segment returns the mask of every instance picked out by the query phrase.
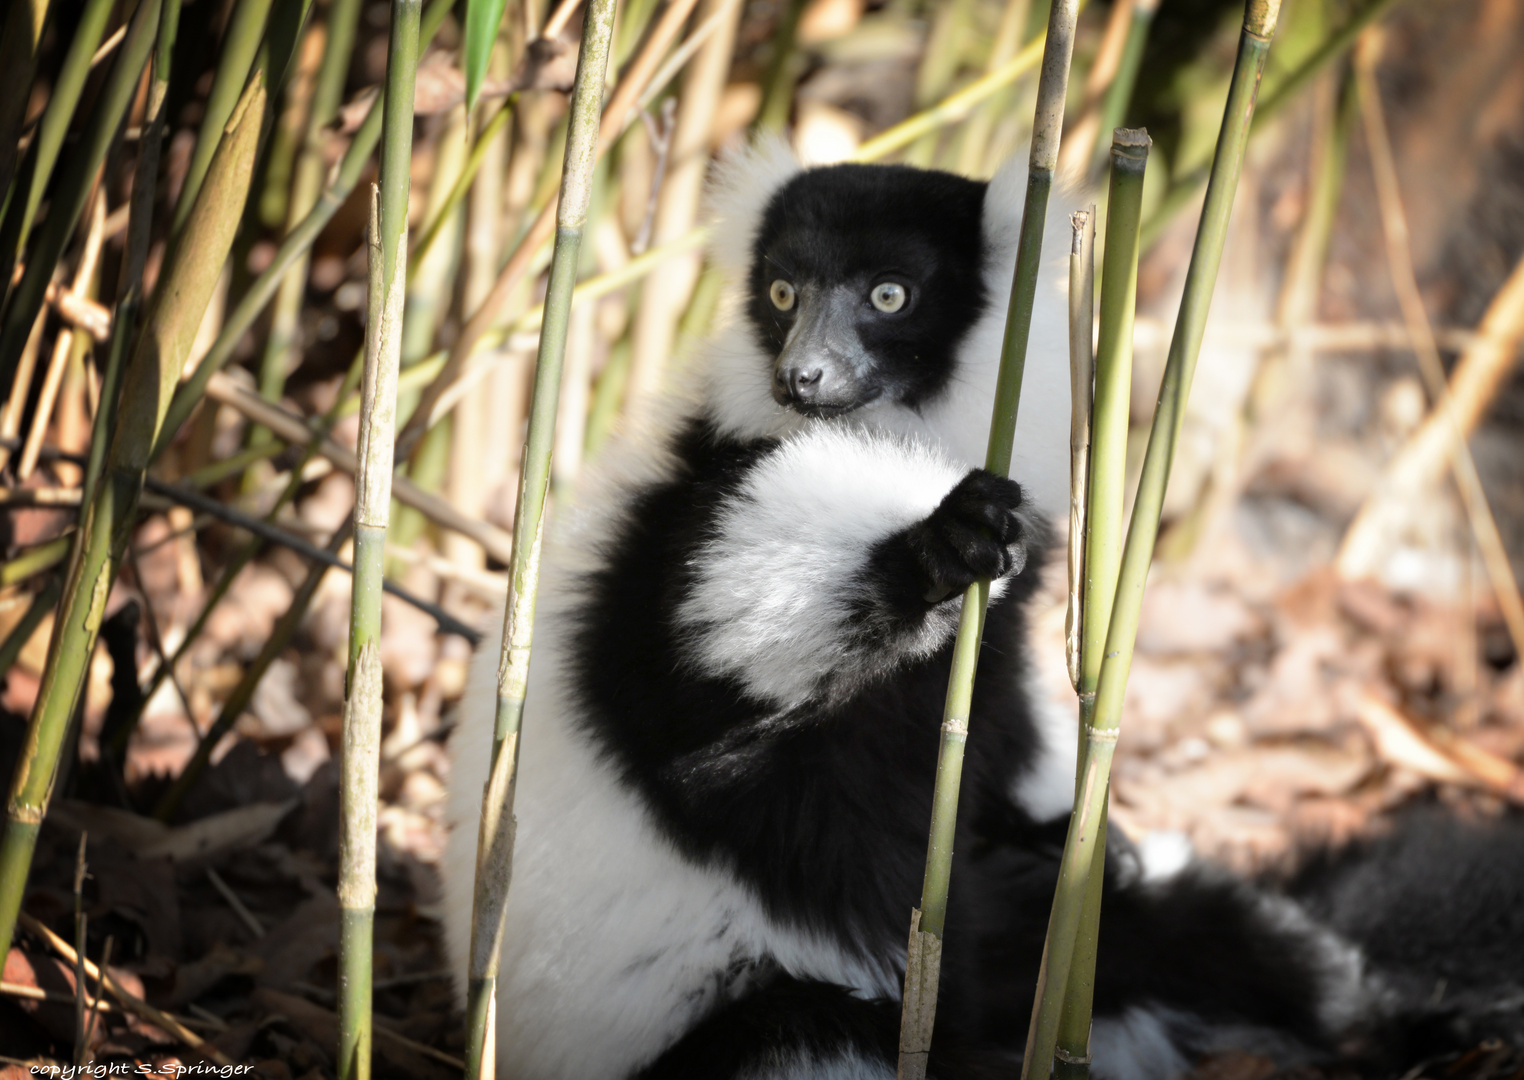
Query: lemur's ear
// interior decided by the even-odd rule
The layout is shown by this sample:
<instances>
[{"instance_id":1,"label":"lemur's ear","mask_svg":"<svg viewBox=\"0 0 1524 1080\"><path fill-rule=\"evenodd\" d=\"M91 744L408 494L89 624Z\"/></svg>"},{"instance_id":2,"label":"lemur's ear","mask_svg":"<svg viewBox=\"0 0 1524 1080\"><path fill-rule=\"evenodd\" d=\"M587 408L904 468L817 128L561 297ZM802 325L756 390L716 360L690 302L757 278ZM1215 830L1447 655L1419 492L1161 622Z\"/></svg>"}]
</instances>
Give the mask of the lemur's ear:
<instances>
[{"instance_id":1,"label":"lemur's ear","mask_svg":"<svg viewBox=\"0 0 1524 1080\"><path fill-rule=\"evenodd\" d=\"M731 281L744 279L749 270L754 245L763 214L773 195L802 168L786 142L778 135L766 134L756 138L750 145L722 156L711 172L705 198L705 204L711 227L709 246L712 260Z\"/></svg>"}]
</instances>

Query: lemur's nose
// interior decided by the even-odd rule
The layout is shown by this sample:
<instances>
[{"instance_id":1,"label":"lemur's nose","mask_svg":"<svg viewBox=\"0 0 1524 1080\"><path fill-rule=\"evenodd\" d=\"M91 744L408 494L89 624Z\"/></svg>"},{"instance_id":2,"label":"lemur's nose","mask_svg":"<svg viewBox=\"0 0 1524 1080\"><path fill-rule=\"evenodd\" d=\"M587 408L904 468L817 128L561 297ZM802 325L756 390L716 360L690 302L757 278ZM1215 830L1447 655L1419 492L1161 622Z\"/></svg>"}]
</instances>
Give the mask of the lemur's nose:
<instances>
[{"instance_id":1,"label":"lemur's nose","mask_svg":"<svg viewBox=\"0 0 1524 1080\"><path fill-rule=\"evenodd\" d=\"M803 368L791 367L777 372L777 378L783 389L796 401L807 402L815 397L820 387L823 376L823 368L819 367Z\"/></svg>"}]
</instances>

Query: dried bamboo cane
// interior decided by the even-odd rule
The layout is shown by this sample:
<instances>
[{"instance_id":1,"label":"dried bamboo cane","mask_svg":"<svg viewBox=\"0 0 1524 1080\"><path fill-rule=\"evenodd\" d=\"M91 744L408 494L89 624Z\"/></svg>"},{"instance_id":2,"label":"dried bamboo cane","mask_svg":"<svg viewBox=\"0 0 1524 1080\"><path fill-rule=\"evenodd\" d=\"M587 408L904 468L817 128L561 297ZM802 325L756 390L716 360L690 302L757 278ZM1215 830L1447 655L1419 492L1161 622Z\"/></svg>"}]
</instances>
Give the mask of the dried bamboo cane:
<instances>
[{"instance_id":1,"label":"dried bamboo cane","mask_svg":"<svg viewBox=\"0 0 1524 1080\"><path fill-rule=\"evenodd\" d=\"M977 662L989 592L988 580L976 582L964 594L944 712L921 904L912 913L904 988L897 1074L900 1080L924 1080L935 1021L942 944L955 834L957 802ZM1023 216L1005 328L985 468L1002 475L1009 474L1027 344L1033 311L1048 201L1057 163L1079 0L1055 0L1051 7L1038 90Z\"/></svg>"},{"instance_id":2,"label":"dried bamboo cane","mask_svg":"<svg viewBox=\"0 0 1524 1080\"><path fill-rule=\"evenodd\" d=\"M1047 1077L1052 1068L1055 1043L1077 940L1094 935L1094 927L1081 928L1082 915L1098 915L1098 905L1084 904L1090 875L1101 871L1095 857L1103 850L1106 797L1144 586L1153 555L1165 491L1220 261L1261 75L1278 16L1279 0L1249 0L1219 139L1177 323L1166 364L1107 627L1092 722L1085 726L1086 753L1062 861L1022 1072L1024 1080ZM1089 1016L1073 1015L1070 1024L1088 1032ZM1100 520L1092 514L1089 527L1094 531Z\"/></svg>"},{"instance_id":3,"label":"dried bamboo cane","mask_svg":"<svg viewBox=\"0 0 1524 1080\"><path fill-rule=\"evenodd\" d=\"M235 109L185 231L185 240L171 256L132 359L123 374L123 391L105 467L77 534L76 549L49 652L49 659L11 789L5 833L0 846L0 956L9 948L37 834L50 797L68 724L81 689L110 588L130 532L149 456L173 389L227 256L249 189L264 103L263 84L256 78ZM157 0L146 0L138 14L157 17Z\"/></svg>"},{"instance_id":4,"label":"dried bamboo cane","mask_svg":"<svg viewBox=\"0 0 1524 1080\"><path fill-rule=\"evenodd\" d=\"M1433 328L1422 299L1412 259L1406 215L1375 74L1374 40L1364 39L1356 50L1355 81L1375 178L1390 271L1424 382L1435 407L1428 431L1449 432L1449 446L1437 438L1428 443L1437 450L1435 468L1416 467L1405 446L1384 481L1361 508L1340 546L1337 563L1341 573L1352 577L1371 572L1384 539L1391 534L1401 499L1433 480L1447 456L1492 588L1518 655L1524 655L1524 607L1512 568L1467 441L1469 425L1463 429L1446 379ZM1492 396L1489 392L1470 413L1474 426ZM1497 366L1498 375L1513 368L1512 357L1504 351ZM1491 379L1493 391L1501 387L1501 377Z\"/></svg>"},{"instance_id":5,"label":"dried bamboo cane","mask_svg":"<svg viewBox=\"0 0 1524 1080\"><path fill-rule=\"evenodd\" d=\"M467 995L467 1079L491 1075L497 1057L493 1039L496 983L510 883L514 824L512 805L518 758L518 741L527 685L550 462L571 301L599 146L599 111L614 22L615 0L589 0L573 93L557 214L556 244L547 288L546 313L538 350L528 430L520 473L509 596L505 607L491 763L479 829Z\"/></svg>"}]
</instances>

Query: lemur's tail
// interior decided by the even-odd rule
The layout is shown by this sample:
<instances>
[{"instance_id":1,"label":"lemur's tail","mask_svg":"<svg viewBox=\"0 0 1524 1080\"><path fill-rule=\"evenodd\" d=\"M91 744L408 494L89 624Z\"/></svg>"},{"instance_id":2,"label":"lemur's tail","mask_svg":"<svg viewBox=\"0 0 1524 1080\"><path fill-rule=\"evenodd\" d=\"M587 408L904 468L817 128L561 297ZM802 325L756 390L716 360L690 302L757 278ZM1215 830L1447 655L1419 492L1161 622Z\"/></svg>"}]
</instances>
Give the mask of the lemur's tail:
<instances>
[{"instance_id":1,"label":"lemur's tail","mask_svg":"<svg viewBox=\"0 0 1524 1080\"><path fill-rule=\"evenodd\" d=\"M1304 861L1287 889L1314 919L1360 947L1370 971L1381 987L1383 1017L1372 1017L1371 1037L1385 1043L1383 1056L1401 1054L1409 1059L1494 1037L1524 1046L1524 816L1516 815L1485 823L1466 823L1438 810L1427 809L1406 815L1391 832L1379 838L1314 853Z\"/></svg>"}]
</instances>

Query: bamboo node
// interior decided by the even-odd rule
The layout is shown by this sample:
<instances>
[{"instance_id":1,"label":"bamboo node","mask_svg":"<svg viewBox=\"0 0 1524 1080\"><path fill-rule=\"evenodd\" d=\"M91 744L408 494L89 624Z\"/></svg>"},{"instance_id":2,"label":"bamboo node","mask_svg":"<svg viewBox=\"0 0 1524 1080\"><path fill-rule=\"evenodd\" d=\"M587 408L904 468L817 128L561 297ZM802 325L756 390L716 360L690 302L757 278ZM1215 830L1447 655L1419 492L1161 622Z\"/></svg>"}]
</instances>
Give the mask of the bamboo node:
<instances>
[{"instance_id":1,"label":"bamboo node","mask_svg":"<svg viewBox=\"0 0 1524 1080\"><path fill-rule=\"evenodd\" d=\"M1281 0L1247 0L1244 24L1245 31L1258 37L1268 39L1274 35L1278 19Z\"/></svg>"},{"instance_id":2,"label":"bamboo node","mask_svg":"<svg viewBox=\"0 0 1524 1080\"><path fill-rule=\"evenodd\" d=\"M7 811L7 815L10 821L26 826L40 826L46 812L43 807L12 802Z\"/></svg>"},{"instance_id":3,"label":"bamboo node","mask_svg":"<svg viewBox=\"0 0 1524 1080\"><path fill-rule=\"evenodd\" d=\"M1093 741L1114 743L1119 739L1120 728L1114 727L1098 727L1094 725L1086 725L1086 731L1087 739Z\"/></svg>"},{"instance_id":4,"label":"bamboo node","mask_svg":"<svg viewBox=\"0 0 1524 1080\"><path fill-rule=\"evenodd\" d=\"M1092 1058L1090 1054L1078 1055L1071 1054L1061 1047L1055 1047L1054 1054L1055 1058L1067 1064L1088 1066L1092 1063Z\"/></svg>"}]
</instances>

